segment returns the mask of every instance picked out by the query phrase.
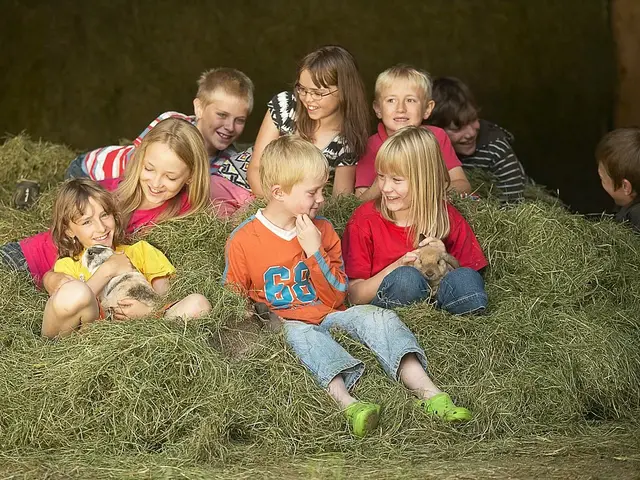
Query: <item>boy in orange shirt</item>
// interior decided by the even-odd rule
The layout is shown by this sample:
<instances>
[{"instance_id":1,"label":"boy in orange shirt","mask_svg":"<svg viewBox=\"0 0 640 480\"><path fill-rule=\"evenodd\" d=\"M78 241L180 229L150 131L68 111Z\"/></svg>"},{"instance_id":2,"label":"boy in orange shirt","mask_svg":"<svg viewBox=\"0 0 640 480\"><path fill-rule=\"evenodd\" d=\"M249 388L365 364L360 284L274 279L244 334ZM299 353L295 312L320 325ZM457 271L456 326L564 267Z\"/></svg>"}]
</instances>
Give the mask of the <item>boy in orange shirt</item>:
<instances>
[{"instance_id":1,"label":"boy in orange shirt","mask_svg":"<svg viewBox=\"0 0 640 480\"><path fill-rule=\"evenodd\" d=\"M364 371L364 364L350 355L330 334L331 327L338 327L372 350L389 376L400 381L420 398L419 405L425 412L437 415L447 421L467 420L472 416L468 410L454 405L449 395L439 390L425 373L426 359L414 336L393 311L369 305L356 306L346 309L347 281L342 260L340 239L328 220L315 216L324 199L322 191L328 177L329 167L326 159L316 147L298 137L284 136L272 142L265 148L260 165L260 182L268 204L234 230L227 242L225 256L226 264L222 281L257 302L264 302L281 317L287 342L318 382L343 409L355 436L363 436L377 427L381 405L356 400L349 392Z\"/></svg>"}]
</instances>

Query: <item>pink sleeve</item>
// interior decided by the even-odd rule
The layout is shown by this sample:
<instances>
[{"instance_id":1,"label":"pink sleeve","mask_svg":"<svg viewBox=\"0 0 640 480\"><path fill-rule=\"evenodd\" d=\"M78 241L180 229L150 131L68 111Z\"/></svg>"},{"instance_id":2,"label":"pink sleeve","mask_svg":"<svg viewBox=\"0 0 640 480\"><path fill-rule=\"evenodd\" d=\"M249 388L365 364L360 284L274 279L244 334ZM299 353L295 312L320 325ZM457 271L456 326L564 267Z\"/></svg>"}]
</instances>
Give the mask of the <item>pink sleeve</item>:
<instances>
[{"instance_id":1,"label":"pink sleeve","mask_svg":"<svg viewBox=\"0 0 640 480\"><path fill-rule=\"evenodd\" d=\"M363 155L359 160L356 166L355 188L362 188L360 187L368 188L373 184L376 178L375 163L375 159L377 152L374 147L373 142L369 141Z\"/></svg>"},{"instance_id":2,"label":"pink sleeve","mask_svg":"<svg viewBox=\"0 0 640 480\"><path fill-rule=\"evenodd\" d=\"M105 179L98 182L101 186L107 190L107 191L112 192L116 190L118 186L121 181L121 178L108 178L110 179Z\"/></svg>"},{"instance_id":3,"label":"pink sleeve","mask_svg":"<svg viewBox=\"0 0 640 480\"><path fill-rule=\"evenodd\" d=\"M429 130L433 132L437 139L441 149L441 151L447 170L450 170L454 168L459 167L462 165L453 147L448 135L443 129L436 127L432 126L428 126Z\"/></svg>"},{"instance_id":4,"label":"pink sleeve","mask_svg":"<svg viewBox=\"0 0 640 480\"><path fill-rule=\"evenodd\" d=\"M342 250L345 267L345 272L349 279L367 279L372 276L373 256L373 243L370 230L365 225L361 225L357 218L357 210L348 222L342 237Z\"/></svg>"},{"instance_id":5,"label":"pink sleeve","mask_svg":"<svg viewBox=\"0 0 640 480\"><path fill-rule=\"evenodd\" d=\"M25 257L31 275L38 287L42 286L42 276L52 269L57 258L57 248L55 245L50 231L46 231L24 239L19 242L22 251Z\"/></svg>"},{"instance_id":6,"label":"pink sleeve","mask_svg":"<svg viewBox=\"0 0 640 480\"><path fill-rule=\"evenodd\" d=\"M447 204L450 222L450 232L447 238L443 240L448 253L454 256L459 262L461 267L466 267L471 268L477 271L487 266L488 262L476 237L470 226L464 217L451 205Z\"/></svg>"}]
</instances>

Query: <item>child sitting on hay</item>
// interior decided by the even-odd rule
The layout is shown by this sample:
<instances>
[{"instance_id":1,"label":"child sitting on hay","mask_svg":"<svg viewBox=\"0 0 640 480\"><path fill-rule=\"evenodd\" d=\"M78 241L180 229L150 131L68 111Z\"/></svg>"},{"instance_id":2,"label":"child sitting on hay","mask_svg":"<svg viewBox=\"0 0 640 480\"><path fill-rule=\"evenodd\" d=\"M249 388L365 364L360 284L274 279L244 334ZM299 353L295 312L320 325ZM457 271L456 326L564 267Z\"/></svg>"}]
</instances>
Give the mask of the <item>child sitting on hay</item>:
<instances>
[{"instance_id":1,"label":"child sitting on hay","mask_svg":"<svg viewBox=\"0 0 640 480\"><path fill-rule=\"evenodd\" d=\"M375 113L381 121L378 125L377 132L369 138L364 155L360 158L356 167L356 194L364 202L381 197L376 179L375 162L376 154L386 139L402 128L408 126L420 126L423 121L429 118L434 108L431 79L427 73L410 66L400 64L387 69L378 76L375 83L375 99L373 105ZM424 126L436 136L451 181L449 188L461 194L471 194L471 187L447 133L438 126Z\"/></svg>"},{"instance_id":2,"label":"child sitting on hay","mask_svg":"<svg viewBox=\"0 0 640 480\"><path fill-rule=\"evenodd\" d=\"M372 350L389 376L400 381L420 398L420 408L447 421L469 420L471 415L467 409L455 406L450 397L435 386L425 371L426 357L414 336L393 311L368 305L345 308L347 281L342 262L340 240L330 223L316 214L324 199L322 190L328 178L329 168L327 160L315 146L299 137L283 136L267 145L262 155L260 167L260 182L268 204L233 231L226 244L224 281L255 301L265 303L282 318L286 340L305 366L311 371L317 381L342 408L355 435L363 436L377 427L381 405L356 400L349 392L364 371L364 364L350 355L330 334L332 327L340 328Z\"/></svg>"},{"instance_id":3,"label":"child sitting on hay","mask_svg":"<svg viewBox=\"0 0 640 480\"><path fill-rule=\"evenodd\" d=\"M201 134L192 124L177 118L170 118L162 121L148 133L137 148L122 177L118 179L105 179L99 183L109 191L113 191L126 222L126 232L131 233L163 222L171 218L184 217L198 213L210 206L208 161ZM38 286L42 285L49 292L57 288L51 274L51 270L58 256L50 231L46 231L0 247L0 260L12 270L28 272Z\"/></svg>"},{"instance_id":4,"label":"child sitting on hay","mask_svg":"<svg viewBox=\"0 0 640 480\"><path fill-rule=\"evenodd\" d=\"M612 198L619 209L615 216L616 221L629 222L634 229L640 232L640 198L638 194L640 186L640 128L620 128L605 135L599 143L596 150L596 157L598 165L598 171L603 188Z\"/></svg>"},{"instance_id":5,"label":"child sitting on hay","mask_svg":"<svg viewBox=\"0 0 640 480\"><path fill-rule=\"evenodd\" d=\"M367 202L356 209L347 224L342 240L346 272L349 278L349 298L353 304L371 304L387 308L397 307L433 297L438 307L455 314L461 314L484 311L488 302L482 276L477 272L487 266L487 261L471 228L464 218L446 199L449 179L436 138L431 131L417 127L405 127L387 139L378 152L375 164L378 186L383 196L378 200ZM461 267L450 271L441 279L437 294L433 296L427 279L414 265L418 257L418 248L428 244L455 257Z\"/></svg>"},{"instance_id":6,"label":"child sitting on hay","mask_svg":"<svg viewBox=\"0 0 640 480\"><path fill-rule=\"evenodd\" d=\"M68 334L77 328L106 317L97 298L112 278L125 273L138 271L144 275L157 295L165 295L169 288L169 276L175 273L175 269L164 254L146 242L140 241L132 245L123 245L125 233L121 216L110 193L91 179L71 179L61 186L53 207L52 235L60 256L54 266L54 271L60 278L46 305L43 318L42 335L51 338ZM207 313L211 307L206 298L199 294L191 294L183 299L159 310L159 315L167 318L178 317L197 317ZM123 298L113 313L116 319L144 317L153 314L151 306L135 298ZM92 274L81 260L84 251L96 245L103 245L114 249L115 253L105 261Z\"/></svg>"}]
</instances>

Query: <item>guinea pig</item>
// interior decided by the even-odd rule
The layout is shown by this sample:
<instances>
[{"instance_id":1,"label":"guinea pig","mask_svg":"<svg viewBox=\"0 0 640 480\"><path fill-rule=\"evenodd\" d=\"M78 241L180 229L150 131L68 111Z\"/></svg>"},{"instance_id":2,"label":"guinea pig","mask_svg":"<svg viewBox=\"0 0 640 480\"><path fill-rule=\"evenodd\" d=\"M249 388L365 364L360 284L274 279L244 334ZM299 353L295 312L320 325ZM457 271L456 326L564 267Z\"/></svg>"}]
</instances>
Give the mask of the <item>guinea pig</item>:
<instances>
[{"instance_id":1,"label":"guinea pig","mask_svg":"<svg viewBox=\"0 0 640 480\"><path fill-rule=\"evenodd\" d=\"M113 277L106 285L99 296L100 303L105 310L112 309L118 306L118 302L128 298L137 300L152 308L157 307L160 301L160 297L155 291L144 275L138 271L131 271ZM95 245L86 249L82 256L81 262L89 272L93 275L98 268L110 257L114 254L114 250L109 247L101 245Z\"/></svg>"},{"instance_id":2,"label":"guinea pig","mask_svg":"<svg viewBox=\"0 0 640 480\"><path fill-rule=\"evenodd\" d=\"M441 280L447 273L460 266L457 259L448 253L429 245L418 248L418 257L414 263L414 267L418 269L426 278L431 288L431 297L436 294Z\"/></svg>"}]
</instances>

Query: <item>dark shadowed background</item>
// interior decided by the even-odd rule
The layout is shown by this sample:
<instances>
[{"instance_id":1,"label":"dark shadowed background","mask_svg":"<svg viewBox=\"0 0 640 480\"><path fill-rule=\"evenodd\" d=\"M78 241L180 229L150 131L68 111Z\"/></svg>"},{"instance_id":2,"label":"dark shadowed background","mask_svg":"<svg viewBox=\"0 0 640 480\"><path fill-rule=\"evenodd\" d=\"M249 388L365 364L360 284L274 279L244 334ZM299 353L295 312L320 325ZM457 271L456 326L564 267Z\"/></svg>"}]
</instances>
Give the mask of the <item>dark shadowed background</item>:
<instances>
[{"instance_id":1,"label":"dark shadowed background","mask_svg":"<svg viewBox=\"0 0 640 480\"><path fill-rule=\"evenodd\" d=\"M322 43L340 43L356 56L370 95L377 73L394 63L407 62L426 69L433 75L455 75L470 84L482 108L482 116L512 131L516 138L515 149L532 178L559 192L562 199L581 212L596 212L611 207L611 202L600 187L592 152L601 135L611 126L615 72L607 0L394 0L331 0L317 1L253 0L230 2L195 0L28 1L0 0L0 72L0 133L28 132L32 137L65 143L77 149L90 149L134 137L158 114L169 109L189 113L199 72L215 66L232 66L244 71L256 82L256 105L241 141L252 143L270 97L293 83L297 61Z\"/></svg>"}]
</instances>

